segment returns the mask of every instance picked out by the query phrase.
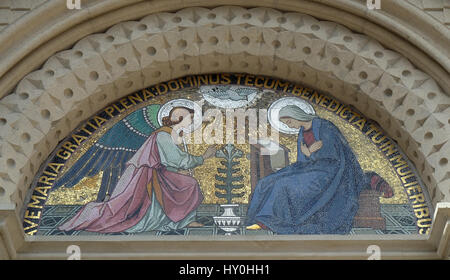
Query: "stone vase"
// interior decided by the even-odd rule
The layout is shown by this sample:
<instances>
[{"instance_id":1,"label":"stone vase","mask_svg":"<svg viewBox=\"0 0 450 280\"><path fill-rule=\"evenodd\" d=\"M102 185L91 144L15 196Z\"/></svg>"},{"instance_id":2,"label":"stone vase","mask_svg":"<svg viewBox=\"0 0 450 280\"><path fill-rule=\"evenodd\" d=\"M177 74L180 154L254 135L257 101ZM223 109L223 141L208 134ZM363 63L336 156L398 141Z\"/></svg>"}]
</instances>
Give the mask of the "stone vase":
<instances>
[{"instance_id":1,"label":"stone vase","mask_svg":"<svg viewBox=\"0 0 450 280\"><path fill-rule=\"evenodd\" d=\"M236 231L240 226L242 221L242 218L236 215L234 211L235 207L236 208L240 206L237 204L221 204L223 205L219 205L225 210L221 216L217 216L213 217L215 223L218 227L226 232L225 235L232 235L232 233Z\"/></svg>"}]
</instances>

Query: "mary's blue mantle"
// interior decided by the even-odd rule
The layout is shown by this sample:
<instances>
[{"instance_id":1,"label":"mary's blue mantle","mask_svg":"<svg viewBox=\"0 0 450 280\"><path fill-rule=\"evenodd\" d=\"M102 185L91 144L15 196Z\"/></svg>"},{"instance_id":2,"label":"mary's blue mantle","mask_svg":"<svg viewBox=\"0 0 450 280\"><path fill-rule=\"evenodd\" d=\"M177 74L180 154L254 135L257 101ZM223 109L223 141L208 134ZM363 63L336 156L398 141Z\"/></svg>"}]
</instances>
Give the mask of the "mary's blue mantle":
<instances>
[{"instance_id":1,"label":"mary's blue mantle","mask_svg":"<svg viewBox=\"0 0 450 280\"><path fill-rule=\"evenodd\" d=\"M361 190L369 184L366 177L348 143L336 126L327 120L316 118L312 122L312 127L315 139L323 142L323 147L308 158L300 152L300 144L303 140L303 128L299 130L298 141L298 156L296 162L260 180L255 189L249 207L247 215L247 226L260 222L276 233L283 234L346 234L351 230L353 219L358 209L358 200Z\"/></svg>"}]
</instances>

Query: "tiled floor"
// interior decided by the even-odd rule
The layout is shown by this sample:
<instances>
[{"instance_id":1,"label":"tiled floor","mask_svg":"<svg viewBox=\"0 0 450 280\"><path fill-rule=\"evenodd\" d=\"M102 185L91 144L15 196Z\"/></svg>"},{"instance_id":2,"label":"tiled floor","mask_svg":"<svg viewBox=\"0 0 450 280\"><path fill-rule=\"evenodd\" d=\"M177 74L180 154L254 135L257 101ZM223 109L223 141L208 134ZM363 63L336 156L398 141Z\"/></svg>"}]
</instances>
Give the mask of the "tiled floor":
<instances>
[{"instance_id":1,"label":"tiled floor","mask_svg":"<svg viewBox=\"0 0 450 280\"><path fill-rule=\"evenodd\" d=\"M386 230L376 230L369 228L353 228L349 234L412 234L417 233L417 228L415 224L415 218L408 205L402 205L382 204L381 214L386 220ZM95 233L83 231L78 231L66 232L58 230L57 227L62 224L79 210L82 206L45 206L40 226L37 235L99 235ZM220 216L222 211L219 205L203 204L197 210L197 220L206 226L199 228L186 228L175 231L167 232L162 232L156 231L140 233L147 235L223 235L226 233L214 224L212 216ZM242 226L233 234L248 235L274 235L272 231L262 230L255 231L253 230L247 230ZM236 215L244 217L247 210L247 205L241 204L235 211ZM126 235L126 233L116 233L108 235Z\"/></svg>"}]
</instances>

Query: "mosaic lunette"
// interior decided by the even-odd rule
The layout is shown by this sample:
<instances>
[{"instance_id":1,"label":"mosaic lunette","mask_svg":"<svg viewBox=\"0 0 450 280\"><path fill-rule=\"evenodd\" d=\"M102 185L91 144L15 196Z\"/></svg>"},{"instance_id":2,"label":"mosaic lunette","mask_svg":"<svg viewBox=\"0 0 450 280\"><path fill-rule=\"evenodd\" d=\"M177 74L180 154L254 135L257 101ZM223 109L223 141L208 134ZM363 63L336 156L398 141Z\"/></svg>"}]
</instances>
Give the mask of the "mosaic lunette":
<instances>
[{"instance_id":1,"label":"mosaic lunette","mask_svg":"<svg viewBox=\"0 0 450 280\"><path fill-rule=\"evenodd\" d=\"M253 87L259 84L247 76L241 75L223 74L198 76L188 79L171 81L144 90L119 101L104 110L86 126L70 140L71 145L62 143L62 152L56 151L52 167L41 174L36 185L34 198L29 203L24 219L24 230L31 234L95 234L95 231L87 231L80 228L64 232L59 228L73 216L72 212L48 228L39 225L40 219L31 219L39 214L44 221L46 207L85 205L90 202L104 205L106 196L113 197L112 193L126 169L127 162L139 149L145 140L162 126L156 120L159 109L172 100L183 99L203 102L203 111L219 106L221 96L228 106L237 100L245 108L267 109L275 102L283 98L295 96L311 105L318 118L331 122L345 138L363 173L374 172L392 189L393 196L384 198L379 189L370 190L365 186L358 190L359 210L353 210L353 218L345 231L332 233L412 233L416 232L425 233L431 218L424 196L416 179L414 171L402 158L386 136L383 142L375 143L384 136L382 130L362 116L358 117L351 108L325 95L285 82L262 77L265 87ZM279 144L281 153L274 157L259 157L258 152L261 146L246 144L233 145L245 155L237 160L236 171L230 176L241 179L234 183L242 185L244 196L234 198L231 202L238 205L234 212L243 221L232 234L284 234L263 224L260 230L247 228L246 219L248 205L258 182L286 167L294 164L298 156L297 135L280 134ZM121 234L168 234L181 231L185 234L195 234L199 232L213 234L224 234L220 227L214 224L213 217L221 214L222 204L230 204L225 199L217 196L219 181L215 178L219 175L218 169L223 168L220 158L214 157L205 160L204 164L189 166L192 172L186 172L179 168L173 171L192 178L198 183L199 192L203 197L201 204L184 216L197 223L196 227L183 226L147 228L141 232L129 232L121 230ZM199 157L212 145L218 150L224 149L225 145L188 144L177 148L193 157ZM405 222L405 211L389 205L402 205L408 209L410 222L398 231L399 219ZM207 88L215 89L214 99L206 98ZM165 203L150 198L147 181L146 190L150 204ZM43 175L54 180L40 180ZM259 171L255 166L252 162L259 162ZM319 229L311 234L325 232ZM411 207L422 203L424 207ZM421 212L415 210L424 208L428 209ZM221 90L227 94L216 94ZM209 212L200 209L213 209ZM299 230L291 233L303 233ZM168 223L175 222L169 218ZM211 208L207 205L216 205Z\"/></svg>"}]
</instances>

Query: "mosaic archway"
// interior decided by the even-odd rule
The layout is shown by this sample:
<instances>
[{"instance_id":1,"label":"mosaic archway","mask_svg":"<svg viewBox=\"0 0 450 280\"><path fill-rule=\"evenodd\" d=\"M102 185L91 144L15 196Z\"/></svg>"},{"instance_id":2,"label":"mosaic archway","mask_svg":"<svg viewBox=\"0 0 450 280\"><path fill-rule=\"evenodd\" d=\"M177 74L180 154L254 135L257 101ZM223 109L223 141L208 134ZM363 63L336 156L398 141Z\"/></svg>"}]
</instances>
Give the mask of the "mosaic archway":
<instances>
[{"instance_id":1,"label":"mosaic archway","mask_svg":"<svg viewBox=\"0 0 450 280\"><path fill-rule=\"evenodd\" d=\"M283 234L427 234L431 224L432 210L428 202L428 196L415 170L393 140L388 137L377 123L369 119L352 107L328 95L286 81L260 76L224 73L184 77L159 84L134 93L111 104L86 121L58 146L36 177L23 219L24 232L31 235L138 234L164 235ZM194 126L187 124L184 128L183 141L175 143L174 131L183 126L187 116L194 116ZM227 131L232 131L232 139L227 137ZM243 132L244 141L237 135Z\"/></svg>"}]
</instances>

